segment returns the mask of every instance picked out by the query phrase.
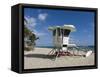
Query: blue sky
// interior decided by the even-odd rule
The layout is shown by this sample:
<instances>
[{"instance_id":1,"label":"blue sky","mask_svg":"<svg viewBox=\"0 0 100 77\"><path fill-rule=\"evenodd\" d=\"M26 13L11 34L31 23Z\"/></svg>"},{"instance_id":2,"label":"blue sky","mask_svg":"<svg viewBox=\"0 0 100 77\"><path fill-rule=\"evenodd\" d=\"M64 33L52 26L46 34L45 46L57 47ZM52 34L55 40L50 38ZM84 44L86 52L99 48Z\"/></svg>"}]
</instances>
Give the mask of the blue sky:
<instances>
[{"instance_id":1,"label":"blue sky","mask_svg":"<svg viewBox=\"0 0 100 77\"><path fill-rule=\"evenodd\" d=\"M52 46L52 32L48 30L49 25L50 26L54 26L56 25L63 26L65 24L70 24L75 26L76 28L76 32L74 32L70 33L70 43L75 43L77 45L94 45L94 12L90 12L76 11L60 10L44 9L27 8L26 8L24 8L24 18L26 18L27 22L28 20L27 26L30 30L34 32L39 38L36 42L36 45L39 46Z\"/></svg>"}]
</instances>

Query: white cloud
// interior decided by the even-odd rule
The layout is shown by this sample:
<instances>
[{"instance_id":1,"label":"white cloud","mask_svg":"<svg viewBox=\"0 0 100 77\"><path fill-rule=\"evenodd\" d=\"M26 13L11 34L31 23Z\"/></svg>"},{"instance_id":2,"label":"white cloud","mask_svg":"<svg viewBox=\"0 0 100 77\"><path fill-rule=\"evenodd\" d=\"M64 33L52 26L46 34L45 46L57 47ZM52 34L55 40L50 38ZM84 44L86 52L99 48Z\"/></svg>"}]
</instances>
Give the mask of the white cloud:
<instances>
[{"instance_id":1,"label":"white cloud","mask_svg":"<svg viewBox=\"0 0 100 77\"><path fill-rule=\"evenodd\" d=\"M36 27L34 26L38 23L36 23L36 19L33 17L26 16L24 17L26 21L26 24L24 21L24 24L28 27Z\"/></svg>"},{"instance_id":2,"label":"white cloud","mask_svg":"<svg viewBox=\"0 0 100 77\"><path fill-rule=\"evenodd\" d=\"M47 18L48 14L46 13L41 13L38 15L38 19L43 21Z\"/></svg>"}]
</instances>

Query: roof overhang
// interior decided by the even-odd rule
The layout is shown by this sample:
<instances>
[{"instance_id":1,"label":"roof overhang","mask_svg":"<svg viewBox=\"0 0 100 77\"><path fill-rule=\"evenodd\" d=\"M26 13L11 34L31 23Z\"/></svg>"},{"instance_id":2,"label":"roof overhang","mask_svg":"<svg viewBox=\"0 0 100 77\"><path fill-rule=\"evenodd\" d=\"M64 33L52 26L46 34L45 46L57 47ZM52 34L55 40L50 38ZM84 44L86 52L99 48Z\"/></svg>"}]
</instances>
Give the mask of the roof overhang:
<instances>
[{"instance_id":1,"label":"roof overhang","mask_svg":"<svg viewBox=\"0 0 100 77\"><path fill-rule=\"evenodd\" d=\"M71 31L72 32L76 31L76 29L74 25L65 25L63 26L57 26L49 27L48 29L52 31L58 28L62 29L66 29Z\"/></svg>"}]
</instances>

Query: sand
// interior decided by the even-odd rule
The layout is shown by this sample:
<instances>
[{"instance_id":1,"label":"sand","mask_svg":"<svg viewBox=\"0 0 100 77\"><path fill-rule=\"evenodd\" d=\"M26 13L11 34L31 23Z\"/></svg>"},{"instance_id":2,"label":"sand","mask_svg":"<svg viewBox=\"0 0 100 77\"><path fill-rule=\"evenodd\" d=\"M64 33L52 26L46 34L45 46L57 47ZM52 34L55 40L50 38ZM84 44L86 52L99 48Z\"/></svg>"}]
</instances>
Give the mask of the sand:
<instances>
[{"instance_id":1,"label":"sand","mask_svg":"<svg viewBox=\"0 0 100 77\"><path fill-rule=\"evenodd\" d=\"M57 57L55 60L54 56L48 55L49 51L50 53L51 48L35 48L34 51L24 51L24 69L30 69L45 68L49 68L60 67L64 67L79 66L85 66L86 64L86 66L90 65L94 65L94 53L88 57L76 56L65 56ZM81 51L79 54L85 54L85 53Z\"/></svg>"}]
</instances>

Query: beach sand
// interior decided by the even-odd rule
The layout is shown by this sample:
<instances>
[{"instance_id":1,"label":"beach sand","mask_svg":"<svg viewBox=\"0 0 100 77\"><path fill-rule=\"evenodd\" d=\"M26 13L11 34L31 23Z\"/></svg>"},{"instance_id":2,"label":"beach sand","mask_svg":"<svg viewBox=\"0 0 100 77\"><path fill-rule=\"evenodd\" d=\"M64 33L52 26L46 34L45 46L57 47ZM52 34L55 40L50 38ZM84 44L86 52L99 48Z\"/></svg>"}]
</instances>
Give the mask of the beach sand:
<instances>
[{"instance_id":1,"label":"beach sand","mask_svg":"<svg viewBox=\"0 0 100 77\"><path fill-rule=\"evenodd\" d=\"M55 58L52 56L48 55L49 51L50 53L51 48L35 48L34 51L24 51L24 69L30 69L45 68L49 68L60 67L64 67L79 66L85 66L86 64L86 66L90 65L94 65L94 53L88 57L76 56L65 56L57 57L55 61ZM79 54L86 54L84 52L80 52Z\"/></svg>"}]
</instances>

